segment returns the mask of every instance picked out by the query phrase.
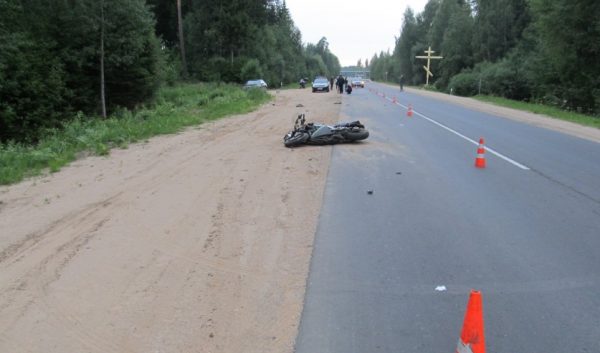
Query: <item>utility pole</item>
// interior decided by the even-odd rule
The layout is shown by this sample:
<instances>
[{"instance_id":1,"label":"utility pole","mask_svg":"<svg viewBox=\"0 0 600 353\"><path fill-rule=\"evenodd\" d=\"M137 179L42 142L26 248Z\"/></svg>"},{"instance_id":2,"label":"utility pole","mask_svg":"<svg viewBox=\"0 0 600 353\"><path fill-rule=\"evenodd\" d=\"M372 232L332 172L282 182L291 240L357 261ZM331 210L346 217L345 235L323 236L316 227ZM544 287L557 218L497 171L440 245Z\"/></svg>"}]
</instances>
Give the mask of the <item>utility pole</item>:
<instances>
[{"instance_id":1,"label":"utility pole","mask_svg":"<svg viewBox=\"0 0 600 353\"><path fill-rule=\"evenodd\" d=\"M430 76L433 77L433 73L430 70L430 60L433 59L441 59L444 57L440 56L432 56L430 55L436 52L432 51L430 45L428 49L429 50L423 51L428 55L426 56L416 56L416 58L425 59L427 59L427 66L423 66L426 72L426 86L428 86L429 78Z\"/></svg>"},{"instance_id":2,"label":"utility pole","mask_svg":"<svg viewBox=\"0 0 600 353\"><path fill-rule=\"evenodd\" d=\"M284 74L285 62L282 58L281 60L281 72L280 83L280 87L283 87Z\"/></svg>"},{"instance_id":3,"label":"utility pole","mask_svg":"<svg viewBox=\"0 0 600 353\"><path fill-rule=\"evenodd\" d=\"M177 0L177 8L178 24L178 28L180 48L182 64L183 68L182 69L182 73L184 77L185 78L189 77L188 76L187 64L185 52L184 41L183 30L182 19L181 0Z\"/></svg>"},{"instance_id":4,"label":"utility pole","mask_svg":"<svg viewBox=\"0 0 600 353\"><path fill-rule=\"evenodd\" d=\"M106 108L105 87L104 57L105 57L104 49L105 31L104 5L104 0L101 0L100 4L101 8L101 25L100 23L101 28L100 49L100 80L102 116L105 120L107 116Z\"/></svg>"}]
</instances>

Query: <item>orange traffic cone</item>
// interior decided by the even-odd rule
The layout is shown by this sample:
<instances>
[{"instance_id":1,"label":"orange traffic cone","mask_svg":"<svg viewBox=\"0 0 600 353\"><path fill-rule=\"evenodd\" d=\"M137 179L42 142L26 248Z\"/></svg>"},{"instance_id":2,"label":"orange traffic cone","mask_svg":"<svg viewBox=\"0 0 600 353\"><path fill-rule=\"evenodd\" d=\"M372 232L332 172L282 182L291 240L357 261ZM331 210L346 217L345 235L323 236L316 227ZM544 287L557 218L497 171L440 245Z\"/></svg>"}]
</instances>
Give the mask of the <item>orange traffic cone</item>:
<instances>
[{"instance_id":1,"label":"orange traffic cone","mask_svg":"<svg viewBox=\"0 0 600 353\"><path fill-rule=\"evenodd\" d=\"M408 106L407 116L410 117L414 116L413 115L413 111L412 106L410 103Z\"/></svg>"},{"instance_id":2,"label":"orange traffic cone","mask_svg":"<svg viewBox=\"0 0 600 353\"><path fill-rule=\"evenodd\" d=\"M483 316L483 307L481 293L480 291L471 290L471 291L465 315L461 336L457 344L456 353L485 353L484 323Z\"/></svg>"},{"instance_id":3,"label":"orange traffic cone","mask_svg":"<svg viewBox=\"0 0 600 353\"><path fill-rule=\"evenodd\" d=\"M479 146L477 150L477 156L475 162L475 166L478 168L485 168L486 166L486 162L484 154L485 153L484 140L483 138L480 138L479 142Z\"/></svg>"},{"instance_id":4,"label":"orange traffic cone","mask_svg":"<svg viewBox=\"0 0 600 353\"><path fill-rule=\"evenodd\" d=\"M394 95L393 99L393 103L396 104L397 103L397 99Z\"/></svg>"}]
</instances>

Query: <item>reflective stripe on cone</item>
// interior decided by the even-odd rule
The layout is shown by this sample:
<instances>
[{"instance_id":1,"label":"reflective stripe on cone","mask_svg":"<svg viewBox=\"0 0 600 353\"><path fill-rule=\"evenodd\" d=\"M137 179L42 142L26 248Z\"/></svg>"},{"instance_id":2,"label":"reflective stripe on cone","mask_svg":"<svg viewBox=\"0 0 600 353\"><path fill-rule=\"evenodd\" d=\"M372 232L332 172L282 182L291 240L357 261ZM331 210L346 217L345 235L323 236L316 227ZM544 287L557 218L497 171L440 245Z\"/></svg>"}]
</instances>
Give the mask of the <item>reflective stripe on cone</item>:
<instances>
[{"instance_id":1,"label":"reflective stripe on cone","mask_svg":"<svg viewBox=\"0 0 600 353\"><path fill-rule=\"evenodd\" d=\"M479 145L477 151L477 156L475 162L475 166L478 168L485 168L486 166L485 154L484 139L480 137Z\"/></svg>"}]
</instances>

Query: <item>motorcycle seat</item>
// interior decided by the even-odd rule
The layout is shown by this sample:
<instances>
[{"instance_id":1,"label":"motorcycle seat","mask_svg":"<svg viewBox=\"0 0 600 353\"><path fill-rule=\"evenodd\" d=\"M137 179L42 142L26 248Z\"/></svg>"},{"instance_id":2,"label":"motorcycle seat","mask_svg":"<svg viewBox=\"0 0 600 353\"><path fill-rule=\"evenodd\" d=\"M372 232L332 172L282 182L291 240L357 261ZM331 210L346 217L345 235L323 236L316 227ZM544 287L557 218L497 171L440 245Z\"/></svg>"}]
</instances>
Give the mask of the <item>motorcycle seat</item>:
<instances>
[{"instance_id":1,"label":"motorcycle seat","mask_svg":"<svg viewBox=\"0 0 600 353\"><path fill-rule=\"evenodd\" d=\"M361 124L360 121L356 120L357 121L347 122L340 122L334 125L334 127L338 128L345 127L355 127L364 128L364 125Z\"/></svg>"}]
</instances>

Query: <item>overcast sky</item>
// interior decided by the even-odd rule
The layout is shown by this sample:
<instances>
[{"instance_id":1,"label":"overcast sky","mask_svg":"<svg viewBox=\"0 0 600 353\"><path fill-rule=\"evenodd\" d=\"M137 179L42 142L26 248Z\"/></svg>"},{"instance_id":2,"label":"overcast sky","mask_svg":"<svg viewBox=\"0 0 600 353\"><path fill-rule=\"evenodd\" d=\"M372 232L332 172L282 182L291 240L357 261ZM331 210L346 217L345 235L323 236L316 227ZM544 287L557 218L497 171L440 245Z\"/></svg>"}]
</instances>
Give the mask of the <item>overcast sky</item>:
<instances>
[{"instance_id":1,"label":"overcast sky","mask_svg":"<svg viewBox=\"0 0 600 353\"><path fill-rule=\"evenodd\" d=\"M400 34L403 14L408 5L417 13L421 12L428 0L286 0L287 6L296 25L302 33L304 42L316 43L323 37L327 38L330 50L339 58L342 66L356 65L358 59L362 59L363 65L366 58L370 59L375 53L394 49L394 38Z\"/></svg>"}]
</instances>

